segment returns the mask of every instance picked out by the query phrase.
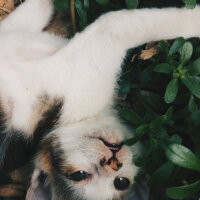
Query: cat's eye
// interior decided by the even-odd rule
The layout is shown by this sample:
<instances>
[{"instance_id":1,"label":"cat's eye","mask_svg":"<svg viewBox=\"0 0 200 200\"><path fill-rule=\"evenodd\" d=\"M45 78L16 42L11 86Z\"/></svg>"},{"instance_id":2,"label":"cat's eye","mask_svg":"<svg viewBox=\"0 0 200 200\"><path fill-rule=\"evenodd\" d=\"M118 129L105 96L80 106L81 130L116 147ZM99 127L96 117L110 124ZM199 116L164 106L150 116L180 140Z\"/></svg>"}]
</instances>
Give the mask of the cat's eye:
<instances>
[{"instance_id":1,"label":"cat's eye","mask_svg":"<svg viewBox=\"0 0 200 200\"><path fill-rule=\"evenodd\" d=\"M115 188L118 190L124 190L128 188L130 184L130 182L127 178L123 177L117 177L116 179L115 177L114 184Z\"/></svg>"},{"instance_id":2,"label":"cat's eye","mask_svg":"<svg viewBox=\"0 0 200 200\"><path fill-rule=\"evenodd\" d=\"M78 181L76 182L84 180L88 178L89 178L90 174L87 173L87 172L80 170L81 171L77 171L71 174L70 174L68 178L74 181Z\"/></svg>"}]
</instances>

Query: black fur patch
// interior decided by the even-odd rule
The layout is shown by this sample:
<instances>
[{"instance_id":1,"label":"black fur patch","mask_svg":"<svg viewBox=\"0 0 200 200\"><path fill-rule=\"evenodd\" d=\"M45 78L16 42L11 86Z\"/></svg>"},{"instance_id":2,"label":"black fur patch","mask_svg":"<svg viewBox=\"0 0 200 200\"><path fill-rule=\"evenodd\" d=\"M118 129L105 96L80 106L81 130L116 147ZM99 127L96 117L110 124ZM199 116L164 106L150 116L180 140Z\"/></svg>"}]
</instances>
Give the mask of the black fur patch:
<instances>
[{"instance_id":1,"label":"black fur patch","mask_svg":"<svg viewBox=\"0 0 200 200\"><path fill-rule=\"evenodd\" d=\"M62 174L58 173L59 172L54 171L52 175L51 188L51 196L55 197L54 198L54 199L65 200L73 200L74 198L73 194L74 192L72 188L70 187L69 186L67 178ZM81 200L80 198L76 198L76 200Z\"/></svg>"},{"instance_id":2,"label":"black fur patch","mask_svg":"<svg viewBox=\"0 0 200 200\"><path fill-rule=\"evenodd\" d=\"M0 143L2 147L0 151L0 156L2 156L1 162L0 165L0 177L5 174L25 164L25 163L29 158L31 154L32 156L33 151L32 148L33 146L31 140L26 140L19 131L10 131L8 132L1 132L1 138Z\"/></svg>"},{"instance_id":3,"label":"black fur patch","mask_svg":"<svg viewBox=\"0 0 200 200\"><path fill-rule=\"evenodd\" d=\"M62 112L63 101L61 100L57 101L56 102L56 103L52 105L48 111L43 114L43 116L42 120L39 121L37 126L34 132L33 137L34 144L37 145L41 139L45 137L48 133L54 129L57 124L59 119L60 119Z\"/></svg>"},{"instance_id":4,"label":"black fur patch","mask_svg":"<svg viewBox=\"0 0 200 200\"><path fill-rule=\"evenodd\" d=\"M45 136L54 128L58 121L61 115L61 110L63 105L63 101L62 100L58 101L55 101L57 102L53 105L51 107L48 111L43 114L43 117L41 121L39 121L33 135L33 138L27 139L24 137L24 133L20 131L16 130L7 130L5 125L6 123L3 112L2 112L0 108L0 179L3 180L2 176L3 177L9 172L19 167L23 166L26 162L30 160L37 149L37 147L41 139Z\"/></svg>"}]
</instances>

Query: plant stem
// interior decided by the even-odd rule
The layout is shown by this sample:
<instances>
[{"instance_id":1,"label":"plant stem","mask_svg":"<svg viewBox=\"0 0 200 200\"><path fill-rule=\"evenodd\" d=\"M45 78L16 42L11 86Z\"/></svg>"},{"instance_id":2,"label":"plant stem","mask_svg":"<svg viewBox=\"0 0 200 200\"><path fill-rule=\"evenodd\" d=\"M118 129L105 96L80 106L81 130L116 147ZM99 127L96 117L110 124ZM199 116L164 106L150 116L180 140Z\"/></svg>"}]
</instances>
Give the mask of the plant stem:
<instances>
[{"instance_id":1,"label":"plant stem","mask_svg":"<svg viewBox=\"0 0 200 200\"><path fill-rule=\"evenodd\" d=\"M74 1L76 0L70 0L70 12L71 18L73 29L74 34L75 34L77 29L76 26L76 19L75 10Z\"/></svg>"}]
</instances>

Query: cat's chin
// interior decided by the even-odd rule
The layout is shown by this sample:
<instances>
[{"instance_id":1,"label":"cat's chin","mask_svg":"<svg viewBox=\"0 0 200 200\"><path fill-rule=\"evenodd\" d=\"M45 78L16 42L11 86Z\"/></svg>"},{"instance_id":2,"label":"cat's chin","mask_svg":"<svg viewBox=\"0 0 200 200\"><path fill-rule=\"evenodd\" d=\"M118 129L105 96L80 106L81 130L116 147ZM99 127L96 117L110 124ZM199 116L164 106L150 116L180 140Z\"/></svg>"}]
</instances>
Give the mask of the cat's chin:
<instances>
[{"instance_id":1,"label":"cat's chin","mask_svg":"<svg viewBox=\"0 0 200 200\"><path fill-rule=\"evenodd\" d=\"M122 199L122 196L126 195L133 183L133 179L137 171L137 167L132 164L132 159L133 153L129 147L123 144L124 136L127 130L114 116L107 116L109 117L90 119L78 123L57 128L42 141L37 155L35 161L35 171L44 172L47 176L48 182L51 191L52 199L67 199L66 197L71 195L70 199L102 200L113 199ZM32 185L35 185L36 180L40 173L34 173L32 180Z\"/></svg>"}]
</instances>

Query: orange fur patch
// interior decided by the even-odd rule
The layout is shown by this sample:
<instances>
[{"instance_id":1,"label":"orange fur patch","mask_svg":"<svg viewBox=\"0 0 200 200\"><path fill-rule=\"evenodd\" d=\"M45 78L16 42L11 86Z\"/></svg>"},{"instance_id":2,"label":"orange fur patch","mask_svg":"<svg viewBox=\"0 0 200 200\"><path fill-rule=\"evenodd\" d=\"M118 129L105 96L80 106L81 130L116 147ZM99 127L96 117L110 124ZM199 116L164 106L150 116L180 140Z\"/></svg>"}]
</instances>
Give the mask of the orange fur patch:
<instances>
[{"instance_id":1,"label":"orange fur patch","mask_svg":"<svg viewBox=\"0 0 200 200\"><path fill-rule=\"evenodd\" d=\"M0 189L0 196L5 197L19 197L23 195L25 191L25 190L24 186L17 184L9 184L7 185L1 186Z\"/></svg>"}]
</instances>

